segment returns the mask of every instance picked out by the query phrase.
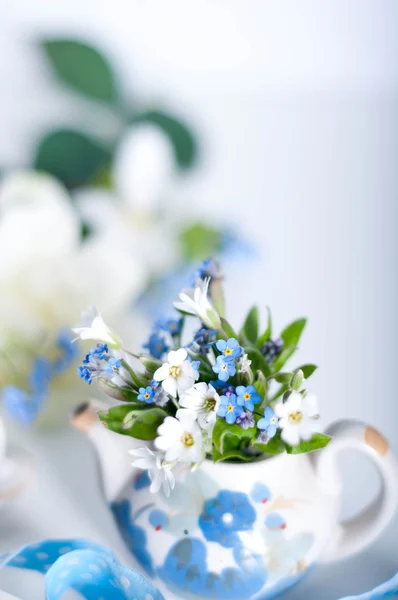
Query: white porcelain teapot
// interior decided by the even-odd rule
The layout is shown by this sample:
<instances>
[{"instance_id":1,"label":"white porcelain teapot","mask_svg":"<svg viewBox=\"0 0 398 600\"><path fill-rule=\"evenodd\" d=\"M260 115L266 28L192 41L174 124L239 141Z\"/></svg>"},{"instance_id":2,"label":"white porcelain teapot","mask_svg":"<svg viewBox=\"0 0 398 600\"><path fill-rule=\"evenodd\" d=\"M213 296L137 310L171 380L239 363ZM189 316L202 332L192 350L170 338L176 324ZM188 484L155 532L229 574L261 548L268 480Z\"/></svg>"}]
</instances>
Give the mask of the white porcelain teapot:
<instances>
[{"instance_id":1,"label":"white porcelain teapot","mask_svg":"<svg viewBox=\"0 0 398 600\"><path fill-rule=\"evenodd\" d=\"M320 562L344 558L361 550L381 532L394 514L398 497L398 463L386 440L377 430L360 422L348 420L335 423L328 432L334 439L324 450L311 454L291 455L283 454L265 460L243 464L205 461L195 473L186 468L175 469L176 486L169 499L161 492L154 495L149 492L149 477L145 471L137 471L132 467L128 449L144 445L141 441L118 435L104 428L92 406L86 405L75 414L73 424L87 433L97 449L103 473L104 490L123 538L144 572L168 599L266 600L273 598L300 580L311 567ZM339 521L341 498L341 484L337 468L337 454L350 449L360 450L371 458L380 472L382 483L380 494L371 506L351 521L342 525Z\"/></svg>"}]
</instances>

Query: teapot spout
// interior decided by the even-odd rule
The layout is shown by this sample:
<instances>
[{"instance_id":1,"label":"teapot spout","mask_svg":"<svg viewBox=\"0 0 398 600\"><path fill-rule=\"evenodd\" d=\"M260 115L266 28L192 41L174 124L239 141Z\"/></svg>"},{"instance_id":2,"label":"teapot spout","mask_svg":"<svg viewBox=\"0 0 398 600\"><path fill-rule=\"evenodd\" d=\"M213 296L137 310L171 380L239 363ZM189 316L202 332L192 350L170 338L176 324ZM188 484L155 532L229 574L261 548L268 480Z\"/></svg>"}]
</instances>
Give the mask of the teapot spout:
<instances>
[{"instance_id":1,"label":"teapot spout","mask_svg":"<svg viewBox=\"0 0 398 600\"><path fill-rule=\"evenodd\" d=\"M99 461L103 491L107 502L111 503L117 499L120 493L133 478L135 473L132 464L132 459L128 452L131 449L144 444L130 437L117 434L109 430L103 425L98 416L97 412L105 407L99 403L91 401L80 405L75 411L71 419L71 424L86 435L94 445Z\"/></svg>"}]
</instances>

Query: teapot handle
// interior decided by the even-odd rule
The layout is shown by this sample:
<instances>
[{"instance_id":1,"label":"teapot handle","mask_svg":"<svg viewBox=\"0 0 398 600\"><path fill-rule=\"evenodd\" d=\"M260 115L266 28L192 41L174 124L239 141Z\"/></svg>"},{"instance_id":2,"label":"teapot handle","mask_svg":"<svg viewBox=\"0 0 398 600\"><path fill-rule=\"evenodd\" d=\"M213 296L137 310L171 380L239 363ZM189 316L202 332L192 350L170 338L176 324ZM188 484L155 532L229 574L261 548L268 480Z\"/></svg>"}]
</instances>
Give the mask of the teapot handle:
<instances>
[{"instance_id":1,"label":"teapot handle","mask_svg":"<svg viewBox=\"0 0 398 600\"><path fill-rule=\"evenodd\" d=\"M387 440L374 428L362 422L354 420L341 420L331 425L327 432L333 438L326 448L314 456L316 470L321 485L325 486L327 491L337 495L341 495L341 482L338 472L337 456L344 450L355 450L363 452L370 457L378 469L381 479L381 490L372 504L350 520L338 525L335 537L322 558L324 562L338 560L357 553L372 542L382 531L392 519L398 503L398 461L390 448Z\"/></svg>"}]
</instances>

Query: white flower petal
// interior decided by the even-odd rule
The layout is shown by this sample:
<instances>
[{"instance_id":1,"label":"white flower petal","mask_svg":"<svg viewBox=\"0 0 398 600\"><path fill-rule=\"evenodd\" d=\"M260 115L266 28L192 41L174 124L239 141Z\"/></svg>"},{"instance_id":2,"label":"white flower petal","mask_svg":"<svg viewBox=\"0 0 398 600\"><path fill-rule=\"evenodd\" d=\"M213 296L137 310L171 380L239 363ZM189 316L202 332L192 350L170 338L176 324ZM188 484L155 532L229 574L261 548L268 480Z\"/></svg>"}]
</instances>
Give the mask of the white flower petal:
<instances>
[{"instance_id":1,"label":"white flower petal","mask_svg":"<svg viewBox=\"0 0 398 600\"><path fill-rule=\"evenodd\" d=\"M296 425L288 424L282 431L281 435L281 439L291 446L295 446L299 444L300 442L300 434L298 426Z\"/></svg>"},{"instance_id":2,"label":"white flower petal","mask_svg":"<svg viewBox=\"0 0 398 600\"><path fill-rule=\"evenodd\" d=\"M163 474L161 470L159 470L155 474L150 487L150 492L153 493L157 493L161 487L164 479Z\"/></svg>"},{"instance_id":3,"label":"white flower petal","mask_svg":"<svg viewBox=\"0 0 398 600\"><path fill-rule=\"evenodd\" d=\"M319 415L318 404L317 399L315 395L305 395L302 402L303 410L308 416L313 418L318 416Z\"/></svg>"},{"instance_id":4,"label":"white flower petal","mask_svg":"<svg viewBox=\"0 0 398 600\"><path fill-rule=\"evenodd\" d=\"M167 416L164 420L162 424L159 426L157 431L159 435L174 437L182 434L182 428L181 424L177 418L171 416Z\"/></svg>"},{"instance_id":5,"label":"white flower petal","mask_svg":"<svg viewBox=\"0 0 398 600\"><path fill-rule=\"evenodd\" d=\"M162 381L168 377L169 375L170 368L170 364L166 362L160 367L156 370L153 377L155 381Z\"/></svg>"},{"instance_id":6,"label":"white flower petal","mask_svg":"<svg viewBox=\"0 0 398 600\"><path fill-rule=\"evenodd\" d=\"M179 442L174 442L174 443L171 447L167 449L165 453L165 457L167 461L174 461L179 459L181 460L184 454L186 448L181 441L177 441Z\"/></svg>"},{"instance_id":7,"label":"white flower petal","mask_svg":"<svg viewBox=\"0 0 398 600\"><path fill-rule=\"evenodd\" d=\"M186 360L188 355L186 349L182 348L181 348L176 351L170 351L168 355L168 360L171 366L181 366L184 361Z\"/></svg>"},{"instance_id":8,"label":"white flower petal","mask_svg":"<svg viewBox=\"0 0 398 600\"><path fill-rule=\"evenodd\" d=\"M167 377L167 378L163 380L162 385L163 389L170 395L175 398L177 395L177 380L173 377Z\"/></svg>"}]
</instances>

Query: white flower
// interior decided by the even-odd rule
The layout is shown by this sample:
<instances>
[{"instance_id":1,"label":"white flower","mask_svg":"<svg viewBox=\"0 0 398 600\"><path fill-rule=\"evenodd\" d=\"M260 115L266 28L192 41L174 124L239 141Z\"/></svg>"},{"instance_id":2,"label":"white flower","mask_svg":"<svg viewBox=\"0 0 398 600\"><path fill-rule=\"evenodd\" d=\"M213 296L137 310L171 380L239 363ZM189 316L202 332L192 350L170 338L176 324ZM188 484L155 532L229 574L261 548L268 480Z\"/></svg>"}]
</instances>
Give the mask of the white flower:
<instances>
[{"instance_id":1,"label":"white flower","mask_svg":"<svg viewBox=\"0 0 398 600\"><path fill-rule=\"evenodd\" d=\"M194 381L198 379L198 372L192 367L191 362L187 359L188 355L186 350L182 348L178 350L169 352L168 357L168 361L156 370L153 377L155 381L162 381L162 386L167 393L176 398L177 393L180 395L193 385Z\"/></svg>"},{"instance_id":2,"label":"white flower","mask_svg":"<svg viewBox=\"0 0 398 600\"><path fill-rule=\"evenodd\" d=\"M176 172L173 148L167 136L157 126L144 124L138 125L134 124L126 133L116 151L113 176L120 199L136 208L140 208L146 211L155 209L170 188Z\"/></svg>"},{"instance_id":3,"label":"white flower","mask_svg":"<svg viewBox=\"0 0 398 600\"><path fill-rule=\"evenodd\" d=\"M279 401L273 409L279 418L279 426L282 430L281 439L291 446L295 446L299 444L301 440L307 441L311 439L316 430L315 425L315 420L318 416L316 400L314 396L304 396L298 392L293 391L286 402Z\"/></svg>"},{"instance_id":4,"label":"white flower","mask_svg":"<svg viewBox=\"0 0 398 600\"><path fill-rule=\"evenodd\" d=\"M117 335L105 322L100 314L95 307L91 307L88 311L82 314L82 324L72 329L73 332L82 340L97 340L108 344L114 347L122 347L122 341Z\"/></svg>"},{"instance_id":5,"label":"white flower","mask_svg":"<svg viewBox=\"0 0 398 600\"><path fill-rule=\"evenodd\" d=\"M175 478L172 471L173 464L162 461L162 454L159 452L152 452L149 448L144 447L130 450L129 453L136 458L132 463L133 466L140 469L147 470L151 481L150 492L155 494L163 485L163 490L166 496L170 497L170 491L174 489L175 483Z\"/></svg>"},{"instance_id":6,"label":"white flower","mask_svg":"<svg viewBox=\"0 0 398 600\"><path fill-rule=\"evenodd\" d=\"M185 392L179 400L181 406L191 413L197 420L201 428L207 431L210 436L216 421L216 414L219 407L220 401L219 395L213 387L203 382L199 382Z\"/></svg>"},{"instance_id":7,"label":"white flower","mask_svg":"<svg viewBox=\"0 0 398 600\"><path fill-rule=\"evenodd\" d=\"M248 359L248 355L244 352L243 352L239 360L238 365L238 372L243 374L249 372L252 361Z\"/></svg>"},{"instance_id":8,"label":"white flower","mask_svg":"<svg viewBox=\"0 0 398 600\"><path fill-rule=\"evenodd\" d=\"M216 310L208 298L208 289L210 280L209 278L199 281L194 290L183 290L179 295L180 301L173 302L176 309L182 312L197 316L204 324L213 329L220 329L221 325L220 318Z\"/></svg>"},{"instance_id":9,"label":"white flower","mask_svg":"<svg viewBox=\"0 0 398 600\"><path fill-rule=\"evenodd\" d=\"M158 436L155 440L155 445L157 449L165 452L165 459L170 462L177 460L188 463L196 463L201 461L203 457L203 447L202 432L193 415L188 410L179 409L176 414L176 418L168 416L158 428Z\"/></svg>"}]
</instances>

